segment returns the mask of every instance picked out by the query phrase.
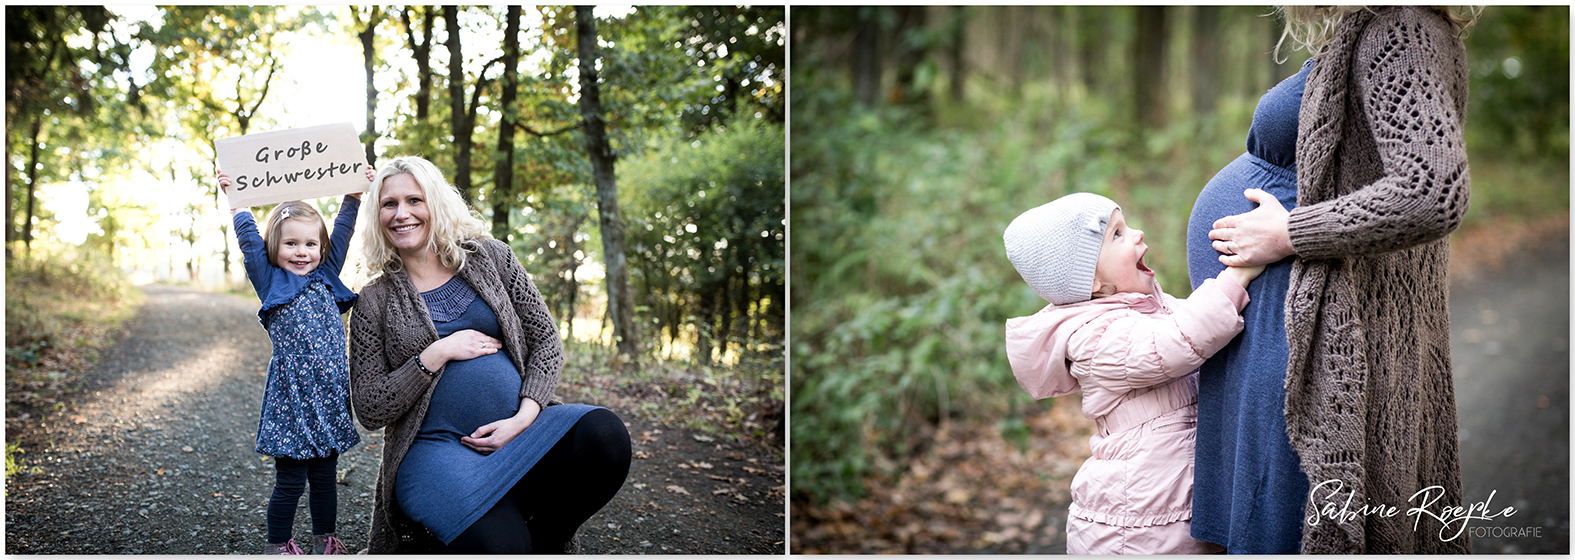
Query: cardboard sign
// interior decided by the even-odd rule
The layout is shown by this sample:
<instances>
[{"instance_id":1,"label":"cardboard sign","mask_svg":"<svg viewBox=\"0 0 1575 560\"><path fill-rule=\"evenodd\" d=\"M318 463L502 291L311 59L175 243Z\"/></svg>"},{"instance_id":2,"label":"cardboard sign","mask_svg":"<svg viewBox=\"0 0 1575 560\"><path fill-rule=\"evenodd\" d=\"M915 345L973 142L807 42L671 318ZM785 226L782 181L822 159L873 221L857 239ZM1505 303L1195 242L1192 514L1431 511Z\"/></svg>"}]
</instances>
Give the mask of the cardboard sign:
<instances>
[{"instance_id":1,"label":"cardboard sign","mask_svg":"<svg viewBox=\"0 0 1575 560\"><path fill-rule=\"evenodd\" d=\"M345 122L334 124L266 132L217 140L215 146L220 167L233 181L227 192L229 207L233 209L365 191L370 184L364 176L369 165L353 124Z\"/></svg>"}]
</instances>

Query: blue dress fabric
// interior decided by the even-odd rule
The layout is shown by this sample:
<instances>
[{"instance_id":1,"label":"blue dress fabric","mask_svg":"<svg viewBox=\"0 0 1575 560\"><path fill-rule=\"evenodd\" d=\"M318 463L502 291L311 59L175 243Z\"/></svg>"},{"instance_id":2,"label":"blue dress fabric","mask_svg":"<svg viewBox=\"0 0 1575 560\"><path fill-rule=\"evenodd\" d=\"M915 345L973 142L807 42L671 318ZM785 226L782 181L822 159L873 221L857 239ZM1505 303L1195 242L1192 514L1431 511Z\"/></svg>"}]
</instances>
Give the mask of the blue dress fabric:
<instances>
[{"instance_id":1,"label":"blue dress fabric","mask_svg":"<svg viewBox=\"0 0 1575 560\"><path fill-rule=\"evenodd\" d=\"M547 405L529 428L491 455L483 455L459 442L479 427L517 414L522 380L505 349L495 353L468 360L447 362L434 390L426 416L415 440L399 466L396 478L396 499L405 513L448 544L496 504L583 415L599 407L580 404ZM470 328L497 339L502 337L495 313L458 274L441 287L422 294L439 336L443 337Z\"/></svg>"},{"instance_id":2,"label":"blue dress fabric","mask_svg":"<svg viewBox=\"0 0 1575 560\"><path fill-rule=\"evenodd\" d=\"M298 459L321 458L344 452L360 441L351 416L348 366L345 331L330 288L322 281L313 281L291 302L268 311L267 328L273 347L256 441L255 451L271 456Z\"/></svg>"},{"instance_id":3,"label":"blue dress fabric","mask_svg":"<svg viewBox=\"0 0 1575 560\"><path fill-rule=\"evenodd\" d=\"M1223 545L1231 554L1293 554L1299 552L1304 507L1309 489L1298 458L1289 443L1284 415L1285 381L1288 351L1283 315L1292 257L1272 264L1247 288L1251 303L1243 310L1244 332L1203 364L1200 370L1193 502L1192 535L1197 539ZM1257 205L1243 196L1244 189L1259 188L1273 195L1288 211L1297 205L1295 154L1299 114L1306 77L1314 62L1310 59L1298 73L1270 89L1258 103L1248 137L1248 151L1219 171L1200 193L1190 215L1187 240L1190 280L1194 289L1225 269L1208 236L1216 219L1252 211Z\"/></svg>"}]
</instances>

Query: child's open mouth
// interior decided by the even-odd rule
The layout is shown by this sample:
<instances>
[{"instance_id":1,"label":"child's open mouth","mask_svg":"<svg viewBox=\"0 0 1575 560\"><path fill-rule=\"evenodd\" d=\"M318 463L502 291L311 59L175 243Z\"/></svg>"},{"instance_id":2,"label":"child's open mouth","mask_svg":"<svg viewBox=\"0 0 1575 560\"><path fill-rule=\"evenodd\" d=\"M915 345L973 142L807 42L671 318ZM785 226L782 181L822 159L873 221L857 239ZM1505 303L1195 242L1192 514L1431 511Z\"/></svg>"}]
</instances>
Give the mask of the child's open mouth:
<instances>
[{"instance_id":1,"label":"child's open mouth","mask_svg":"<svg viewBox=\"0 0 1575 560\"><path fill-rule=\"evenodd\" d=\"M1137 266L1138 270L1151 275L1154 274L1152 270L1145 265L1144 258L1146 255L1146 251L1144 256L1140 256L1137 262Z\"/></svg>"}]
</instances>

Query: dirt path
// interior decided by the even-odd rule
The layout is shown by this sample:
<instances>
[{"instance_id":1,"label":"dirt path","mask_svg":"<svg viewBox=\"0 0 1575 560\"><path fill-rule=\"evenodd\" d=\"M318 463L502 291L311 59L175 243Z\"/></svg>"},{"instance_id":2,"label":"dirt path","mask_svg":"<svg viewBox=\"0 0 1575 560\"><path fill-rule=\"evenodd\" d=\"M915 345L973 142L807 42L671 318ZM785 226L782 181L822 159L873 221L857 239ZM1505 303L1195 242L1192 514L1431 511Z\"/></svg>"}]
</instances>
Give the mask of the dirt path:
<instances>
[{"instance_id":1,"label":"dirt path","mask_svg":"<svg viewBox=\"0 0 1575 560\"><path fill-rule=\"evenodd\" d=\"M1570 244L1567 228L1541 237L1553 240L1527 244L1500 252L1503 262L1456 281L1450 290L1451 337L1464 493L1467 502L1491 501L1489 511L1496 512L1509 505L1520 511L1512 516L1471 523L1473 553L1570 553L1569 484Z\"/></svg>"},{"instance_id":2,"label":"dirt path","mask_svg":"<svg viewBox=\"0 0 1575 560\"><path fill-rule=\"evenodd\" d=\"M259 552L264 532L264 513L274 474L270 460L252 451L271 344L257 321L255 300L162 286L148 286L146 303L129 325L127 335L86 375L88 386L76 401L50 414L19 439L28 471L6 479L6 554L214 554ZM581 528L582 553L780 553L784 551L783 462L780 454L687 431L650 425L630 411L617 411L629 425L636 455L629 479L614 500ZM353 551L365 548L379 459L381 434L362 431L363 442L340 457L339 535ZM297 537L310 533L310 517L303 501L296 518ZM573 395L572 376L565 374L564 393Z\"/></svg>"}]
</instances>

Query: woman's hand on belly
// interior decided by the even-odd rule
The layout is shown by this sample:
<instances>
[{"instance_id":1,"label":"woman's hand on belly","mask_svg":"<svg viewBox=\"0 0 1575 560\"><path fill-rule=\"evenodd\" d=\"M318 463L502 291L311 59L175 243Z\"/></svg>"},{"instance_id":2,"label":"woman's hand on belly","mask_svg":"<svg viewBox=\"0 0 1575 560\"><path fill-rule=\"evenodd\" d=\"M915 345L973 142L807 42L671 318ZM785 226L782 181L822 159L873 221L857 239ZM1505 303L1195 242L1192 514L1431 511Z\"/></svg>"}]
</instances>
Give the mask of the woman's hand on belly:
<instances>
[{"instance_id":1,"label":"woman's hand on belly","mask_svg":"<svg viewBox=\"0 0 1575 560\"><path fill-rule=\"evenodd\" d=\"M1275 263L1284 258L1296 254L1289 240L1288 225L1288 212L1274 196L1260 189L1249 189L1243 194L1250 200L1258 204L1258 208L1246 213L1229 216L1217 220L1209 234L1214 250L1224 254L1218 258L1221 263L1231 267L1250 267Z\"/></svg>"},{"instance_id":2,"label":"woman's hand on belly","mask_svg":"<svg viewBox=\"0 0 1575 560\"><path fill-rule=\"evenodd\" d=\"M470 436L460 438L461 443L484 455L488 455L498 450L531 426L541 411L541 406L534 399L522 398L518 413L511 417L478 427Z\"/></svg>"},{"instance_id":3,"label":"woman's hand on belly","mask_svg":"<svg viewBox=\"0 0 1575 560\"><path fill-rule=\"evenodd\" d=\"M430 344L420 355L421 362L427 369L435 371L443 367L450 361L463 361L498 352L503 346L501 341L473 329L464 329L453 333Z\"/></svg>"}]
</instances>

